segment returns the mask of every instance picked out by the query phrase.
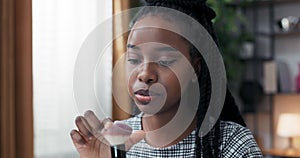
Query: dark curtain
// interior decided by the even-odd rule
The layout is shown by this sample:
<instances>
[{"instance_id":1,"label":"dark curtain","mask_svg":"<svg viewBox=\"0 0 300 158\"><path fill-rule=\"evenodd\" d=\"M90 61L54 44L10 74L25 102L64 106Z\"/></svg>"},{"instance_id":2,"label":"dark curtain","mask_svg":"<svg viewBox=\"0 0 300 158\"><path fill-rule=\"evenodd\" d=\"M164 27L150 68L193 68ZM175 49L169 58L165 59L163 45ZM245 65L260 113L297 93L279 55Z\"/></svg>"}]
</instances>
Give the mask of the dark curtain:
<instances>
[{"instance_id":1,"label":"dark curtain","mask_svg":"<svg viewBox=\"0 0 300 158\"><path fill-rule=\"evenodd\" d=\"M0 42L0 116L0 158L33 158L33 110L32 87L32 15L31 0L0 0L0 31L1 35Z\"/></svg>"}]
</instances>

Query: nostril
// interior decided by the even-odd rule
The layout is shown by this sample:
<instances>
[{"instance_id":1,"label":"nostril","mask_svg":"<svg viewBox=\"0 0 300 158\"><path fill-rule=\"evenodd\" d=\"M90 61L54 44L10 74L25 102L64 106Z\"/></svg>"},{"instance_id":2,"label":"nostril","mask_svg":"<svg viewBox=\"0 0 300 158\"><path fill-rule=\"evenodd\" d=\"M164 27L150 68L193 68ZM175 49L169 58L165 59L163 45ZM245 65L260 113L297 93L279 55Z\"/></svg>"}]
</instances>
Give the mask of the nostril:
<instances>
[{"instance_id":1,"label":"nostril","mask_svg":"<svg viewBox=\"0 0 300 158\"><path fill-rule=\"evenodd\" d=\"M158 77L156 66L155 64L149 63L148 64L144 64L139 71L138 77L138 81L143 82L148 84L149 83L153 83L157 81Z\"/></svg>"},{"instance_id":2,"label":"nostril","mask_svg":"<svg viewBox=\"0 0 300 158\"><path fill-rule=\"evenodd\" d=\"M149 83L153 83L154 80L152 79L148 79L147 83L148 82Z\"/></svg>"},{"instance_id":3,"label":"nostril","mask_svg":"<svg viewBox=\"0 0 300 158\"><path fill-rule=\"evenodd\" d=\"M138 79L140 82L149 83L154 83L156 80L156 76L153 74L142 74L140 75L139 75Z\"/></svg>"}]
</instances>

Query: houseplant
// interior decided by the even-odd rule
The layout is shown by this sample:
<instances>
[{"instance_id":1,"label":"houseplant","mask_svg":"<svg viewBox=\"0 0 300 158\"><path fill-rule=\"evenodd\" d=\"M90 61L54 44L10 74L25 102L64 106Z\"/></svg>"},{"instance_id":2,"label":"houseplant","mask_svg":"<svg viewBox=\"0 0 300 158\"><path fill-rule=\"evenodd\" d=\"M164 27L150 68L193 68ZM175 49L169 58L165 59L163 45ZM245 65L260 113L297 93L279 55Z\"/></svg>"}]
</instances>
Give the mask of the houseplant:
<instances>
[{"instance_id":1,"label":"houseplant","mask_svg":"<svg viewBox=\"0 0 300 158\"><path fill-rule=\"evenodd\" d=\"M240 59L239 52L242 46L245 41L249 42L254 40L252 34L247 31L245 26L248 25L245 17L238 8L232 6L234 0L208 0L208 4L214 9L217 15L213 22L214 22L215 31L217 35L219 47L221 52L223 56L227 74L228 82L235 85L240 81L243 70L243 63Z\"/></svg>"}]
</instances>

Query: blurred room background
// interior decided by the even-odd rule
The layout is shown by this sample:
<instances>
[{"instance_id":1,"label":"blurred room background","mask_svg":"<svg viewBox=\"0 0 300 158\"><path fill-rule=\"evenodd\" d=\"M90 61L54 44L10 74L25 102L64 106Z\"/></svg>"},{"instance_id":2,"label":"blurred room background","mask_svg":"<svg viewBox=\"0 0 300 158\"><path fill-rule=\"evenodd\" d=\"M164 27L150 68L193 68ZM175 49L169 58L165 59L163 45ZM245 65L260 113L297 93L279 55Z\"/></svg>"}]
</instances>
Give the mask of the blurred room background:
<instances>
[{"instance_id":1,"label":"blurred room background","mask_svg":"<svg viewBox=\"0 0 300 158\"><path fill-rule=\"evenodd\" d=\"M0 102L0 154L1 158L66 158L78 156L69 136L69 132L75 127L74 120L77 115L82 115L82 111L78 110L73 94L73 75L75 62L80 48L85 39L94 28L113 15L130 8L141 6L142 2L138 0L93 0L89 1L77 0L0 0L1 7L0 76L1 91ZM300 108L300 0L208 0L209 5L218 13L214 23L221 51L224 58L227 72L228 84L235 97L246 122L266 157L300 157L300 124L299 120ZM113 66L125 50L126 34L116 39L112 39L112 43L108 49L112 55L105 58L104 62L106 66L104 89L101 94L105 98L104 109L106 115L117 119L123 119L129 116L118 107L111 94L111 80ZM115 18L112 22L111 39L118 29L127 29L130 18L121 21L127 25L117 25Z\"/></svg>"}]
</instances>

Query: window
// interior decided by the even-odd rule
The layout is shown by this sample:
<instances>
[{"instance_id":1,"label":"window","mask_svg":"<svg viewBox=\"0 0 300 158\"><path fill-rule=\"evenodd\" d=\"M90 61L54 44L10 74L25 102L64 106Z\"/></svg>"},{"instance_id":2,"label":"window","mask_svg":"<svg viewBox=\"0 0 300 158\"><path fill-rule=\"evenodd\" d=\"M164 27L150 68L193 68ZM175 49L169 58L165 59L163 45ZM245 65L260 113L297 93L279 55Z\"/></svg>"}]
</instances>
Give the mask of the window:
<instances>
[{"instance_id":1,"label":"window","mask_svg":"<svg viewBox=\"0 0 300 158\"><path fill-rule=\"evenodd\" d=\"M76 110L75 101L73 95L73 74L75 61L81 45L87 35L102 21L112 16L112 1L106 1L92 0L88 1L80 0L33 0L33 69L34 99L34 128L35 158L63 158L76 157L77 154L69 135L70 130L75 128L74 119L80 113ZM110 97L111 93L107 92L103 92L107 97L108 103L105 111L111 111L111 104ZM111 67L107 71L105 76L111 76ZM104 61L111 65L111 57ZM106 89L110 90L110 86Z\"/></svg>"}]
</instances>

